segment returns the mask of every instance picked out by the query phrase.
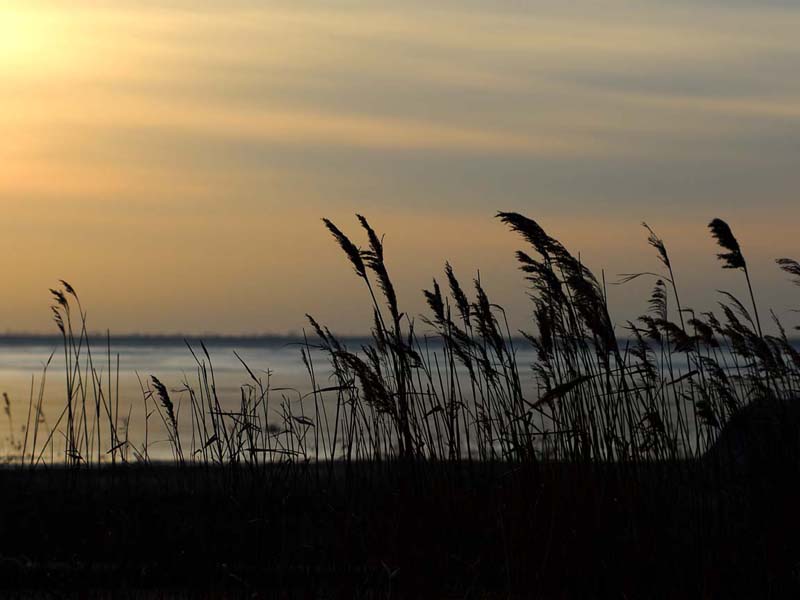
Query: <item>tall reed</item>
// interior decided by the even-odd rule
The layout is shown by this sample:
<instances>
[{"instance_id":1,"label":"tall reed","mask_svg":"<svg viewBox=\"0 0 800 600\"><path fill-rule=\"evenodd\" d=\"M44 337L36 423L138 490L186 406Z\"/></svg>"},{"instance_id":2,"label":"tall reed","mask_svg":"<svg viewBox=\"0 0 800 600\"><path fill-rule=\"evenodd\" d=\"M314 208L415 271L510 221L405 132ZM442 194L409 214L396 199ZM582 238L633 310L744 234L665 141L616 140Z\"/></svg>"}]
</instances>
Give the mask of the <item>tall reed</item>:
<instances>
[{"instance_id":1,"label":"tall reed","mask_svg":"<svg viewBox=\"0 0 800 600\"><path fill-rule=\"evenodd\" d=\"M309 393L271 386L271 371L258 374L236 353L246 377L235 400L219 393L211 354L204 344L188 345L196 370L171 389L156 376L141 382L145 440L129 440L130 413L120 412L119 357L112 355L110 334L102 341L105 357L100 361L76 290L64 281L53 292L53 317L61 335L65 388L63 409L42 434L45 369L37 395L32 384L26 424L20 441L23 464L38 465L58 457L70 466L151 460L152 443L168 443L175 461L184 464L245 466L258 472L275 463L396 460L537 462L545 460L620 463L700 457L717 440L726 423L748 405L765 400L792 401L800 396L800 354L773 313L774 334L763 331L745 256L729 225L717 218L709 224L712 235L725 252L719 254L725 268L743 271L751 306L722 291L719 312L696 312L682 303L673 263L665 242L645 223L646 243L655 250L657 270L621 275L619 285L644 277L654 281L646 312L619 330L613 323L603 280L537 222L518 213L500 212L496 217L527 245L515 255L532 303L532 330L513 333L503 308L492 302L479 276L466 286L446 262L443 277L423 292L429 312L416 320L402 310L389 272L383 239L363 216L356 217L366 242L362 248L329 219L322 220L371 298L372 335L355 349L309 315L315 341L304 338L298 351L309 378ZM780 258L777 265L800 285L800 266L792 259ZM532 366L518 364L519 344L529 344L536 356ZM161 433L150 428L150 416L161 415ZM324 355L329 367L315 364Z\"/></svg>"}]
</instances>

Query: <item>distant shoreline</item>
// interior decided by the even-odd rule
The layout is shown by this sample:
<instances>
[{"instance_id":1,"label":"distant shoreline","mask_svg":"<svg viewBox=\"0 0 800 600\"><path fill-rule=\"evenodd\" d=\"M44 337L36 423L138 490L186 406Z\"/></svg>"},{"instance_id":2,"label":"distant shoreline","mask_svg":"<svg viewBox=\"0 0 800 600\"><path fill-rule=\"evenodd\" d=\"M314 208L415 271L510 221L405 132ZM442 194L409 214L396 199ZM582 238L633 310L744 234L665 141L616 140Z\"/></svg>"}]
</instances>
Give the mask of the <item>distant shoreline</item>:
<instances>
[{"instance_id":1,"label":"distant shoreline","mask_svg":"<svg viewBox=\"0 0 800 600\"><path fill-rule=\"evenodd\" d=\"M301 335L263 334L249 335L199 334L126 334L116 335L110 334L111 344L140 345L169 345L184 346L186 342L195 343L202 342L209 345L242 346L269 345L274 346L300 344L306 343ZM59 334L43 334L8 333L0 335L0 346L29 345L45 345L60 344L64 341ZM97 344L105 344L109 334L95 332L87 334L91 341ZM366 336L341 336L342 341L357 343L366 343L371 339ZM316 343L316 335L308 335L307 340L312 345Z\"/></svg>"},{"instance_id":2,"label":"distant shoreline","mask_svg":"<svg viewBox=\"0 0 800 600\"><path fill-rule=\"evenodd\" d=\"M210 346L238 346L242 347L303 345L307 342L313 346L319 342L315 334L309 333L305 339L300 335L263 334L245 335L210 334L127 334L115 335L111 333L110 338L112 346L118 344L135 346L140 345L185 346L186 342L197 344L201 342ZM0 346L51 345L59 345L63 343L62 337L57 334L0 333ZM336 337L346 345L360 346L374 343L373 337L365 335L342 335ZM106 344L107 333L94 332L87 335L94 344ZM510 339L517 348L530 347L530 342L521 336L515 336ZM441 339L432 333L427 339L428 344L437 347L441 345ZM800 336L789 337L790 344L800 347ZM622 343L630 339L626 337L621 337L617 340Z\"/></svg>"}]
</instances>

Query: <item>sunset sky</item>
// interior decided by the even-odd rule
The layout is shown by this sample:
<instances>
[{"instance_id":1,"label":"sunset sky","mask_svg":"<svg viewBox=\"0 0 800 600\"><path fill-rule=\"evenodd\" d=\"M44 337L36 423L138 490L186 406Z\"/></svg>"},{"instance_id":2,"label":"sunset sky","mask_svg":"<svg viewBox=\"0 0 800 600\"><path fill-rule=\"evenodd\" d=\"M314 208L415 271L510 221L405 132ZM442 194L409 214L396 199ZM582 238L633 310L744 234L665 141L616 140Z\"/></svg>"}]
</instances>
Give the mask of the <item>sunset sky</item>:
<instances>
[{"instance_id":1,"label":"sunset sky","mask_svg":"<svg viewBox=\"0 0 800 600\"><path fill-rule=\"evenodd\" d=\"M407 313L423 312L422 290L448 259L465 280L479 272L491 295L510 310L515 326L524 326L530 307L512 253L523 245L492 217L498 209L519 211L537 220L611 282L621 273L659 267L639 222L645 220L666 239L689 304L712 309L718 288L742 292L741 277L720 269L706 224L717 215L729 221L753 267L758 298L788 320L800 297L771 262L778 256L800 257L800 76L800 3L737 0L648 2L323 2L218 0L71 1L5 0L0 5L0 171L0 331L51 332L48 288L65 278L80 291L93 328L124 332L284 333L301 329L308 311L344 334L365 331L369 324L368 297L319 221L325 215L357 237L355 212L364 213L385 236L387 259ZM646 310L648 282L609 288L613 315L619 323Z\"/></svg>"}]
</instances>

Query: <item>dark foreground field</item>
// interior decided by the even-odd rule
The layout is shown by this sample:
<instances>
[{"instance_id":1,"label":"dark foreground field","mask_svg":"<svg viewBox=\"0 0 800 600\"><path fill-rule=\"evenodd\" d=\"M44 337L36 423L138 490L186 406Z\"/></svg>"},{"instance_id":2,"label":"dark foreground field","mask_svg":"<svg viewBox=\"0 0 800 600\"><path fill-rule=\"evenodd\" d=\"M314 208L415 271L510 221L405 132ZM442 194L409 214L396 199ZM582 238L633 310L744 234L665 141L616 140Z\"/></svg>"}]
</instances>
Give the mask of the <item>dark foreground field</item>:
<instances>
[{"instance_id":1,"label":"dark foreground field","mask_svg":"<svg viewBox=\"0 0 800 600\"><path fill-rule=\"evenodd\" d=\"M310 465L274 466L265 471L163 467L70 470L2 471L3 507L0 519L0 589L46 596L93 590L99 595L126 593L147 596L197 594L260 597L421 597L664 598L791 597L799 592L800 540L799 489L782 484L783 476L723 482L718 472L694 463L619 465L587 464L505 465L376 463L315 467Z\"/></svg>"}]
</instances>

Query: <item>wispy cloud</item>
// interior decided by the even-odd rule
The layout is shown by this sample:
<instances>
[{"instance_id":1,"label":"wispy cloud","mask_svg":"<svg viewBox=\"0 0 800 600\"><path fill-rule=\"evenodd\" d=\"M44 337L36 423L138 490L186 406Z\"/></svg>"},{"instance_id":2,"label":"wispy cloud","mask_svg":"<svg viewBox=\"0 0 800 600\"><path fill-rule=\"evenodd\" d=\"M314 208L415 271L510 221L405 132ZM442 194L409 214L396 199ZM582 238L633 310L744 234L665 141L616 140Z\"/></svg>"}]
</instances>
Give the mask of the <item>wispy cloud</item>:
<instances>
[{"instance_id":1,"label":"wispy cloud","mask_svg":"<svg viewBox=\"0 0 800 600\"><path fill-rule=\"evenodd\" d=\"M0 240L1 267L24 275L26 290L43 288L76 264L93 265L97 273L109 256L145 277L147 261L163 269L163 287L198 261L197 250L209 236L222 251L212 259L230 287L244 286L267 304L275 330L298 325L297 302L254 279L243 265L269 279L310 271L323 278L336 271L335 257L315 245L306 254L293 244L322 213L343 216L359 209L396 222L397 275L412 292L427 283L433 263L447 258L469 266L491 255L491 267L499 270L502 241L488 218L500 206L550 219L601 265L618 262L630 253L625 231L643 219L670 224L678 245L689 245L678 232L723 211L758 236L770 222L783 233L800 183L796 140L800 132L800 86L794 70L800 61L800 8L791 2L719 1L486 2L467 0L392 2L256 2L248 0L114 0L110 1L8 0L0 6L0 197L7 229L17 232ZM82 231L68 252L57 252L48 236L60 226ZM265 254L263 230L268 231L270 253L293 256L289 266L247 258ZM447 232L435 246L426 227ZM215 296L209 311L224 311L224 298ZM157 303L161 311L177 300L177 293ZM31 312L26 327L34 328L41 316ZM241 321L258 316L242 305ZM140 239L154 248L129 250ZM213 293L194 280L197 295ZM18 251L32 239L39 250ZM154 317L152 305L135 318ZM482 236L487 248L470 250ZM353 299L341 291L340 308Z\"/></svg>"}]
</instances>

